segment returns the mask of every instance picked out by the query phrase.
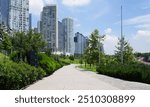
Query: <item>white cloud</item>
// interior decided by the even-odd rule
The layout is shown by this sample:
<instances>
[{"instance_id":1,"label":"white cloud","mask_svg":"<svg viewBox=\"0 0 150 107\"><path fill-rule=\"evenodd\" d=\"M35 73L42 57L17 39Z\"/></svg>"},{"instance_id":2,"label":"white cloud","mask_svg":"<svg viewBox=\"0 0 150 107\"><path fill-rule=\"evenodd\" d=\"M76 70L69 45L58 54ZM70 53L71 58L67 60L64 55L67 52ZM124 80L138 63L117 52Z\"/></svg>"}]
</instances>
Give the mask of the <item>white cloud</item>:
<instances>
[{"instance_id":1,"label":"white cloud","mask_svg":"<svg viewBox=\"0 0 150 107\"><path fill-rule=\"evenodd\" d=\"M136 36L134 38L137 40L145 41L149 41L150 43L150 31L148 30L138 30Z\"/></svg>"},{"instance_id":2,"label":"white cloud","mask_svg":"<svg viewBox=\"0 0 150 107\"><path fill-rule=\"evenodd\" d=\"M116 46L118 41L118 37L116 36L112 33L112 29L110 28L108 28L105 30L104 31L106 34L104 42L104 49L106 54L111 54L111 55L115 53L113 52L117 49L116 48L115 46Z\"/></svg>"},{"instance_id":3,"label":"white cloud","mask_svg":"<svg viewBox=\"0 0 150 107\"><path fill-rule=\"evenodd\" d=\"M55 4L57 3L57 0L35 0L37 1L33 0L29 0L30 4L30 10L29 8L31 14L32 13L34 15L39 17L44 5Z\"/></svg>"},{"instance_id":4,"label":"white cloud","mask_svg":"<svg viewBox=\"0 0 150 107\"><path fill-rule=\"evenodd\" d=\"M140 24L136 26L135 27L139 29L143 29L150 30L150 24Z\"/></svg>"},{"instance_id":5,"label":"white cloud","mask_svg":"<svg viewBox=\"0 0 150 107\"><path fill-rule=\"evenodd\" d=\"M35 0L37 1L33 0L30 0L30 13L34 14L32 15L40 16L40 12L41 12L44 5L42 0L37 0L39 1Z\"/></svg>"},{"instance_id":6,"label":"white cloud","mask_svg":"<svg viewBox=\"0 0 150 107\"><path fill-rule=\"evenodd\" d=\"M140 52L149 52L150 50L150 46L149 48L150 44L150 14L146 14L148 15L144 15L132 18L124 21L125 24L128 25L129 25L133 26L138 29L134 35L133 34L131 38L129 38L129 40L131 44L131 45L135 51Z\"/></svg>"},{"instance_id":7,"label":"white cloud","mask_svg":"<svg viewBox=\"0 0 150 107\"><path fill-rule=\"evenodd\" d=\"M92 0L62 0L62 4L63 4L70 7L75 7L88 5L91 1Z\"/></svg>"},{"instance_id":8,"label":"white cloud","mask_svg":"<svg viewBox=\"0 0 150 107\"><path fill-rule=\"evenodd\" d=\"M105 34L111 34L112 33L112 29L110 28L106 28L108 29L104 30Z\"/></svg>"},{"instance_id":9,"label":"white cloud","mask_svg":"<svg viewBox=\"0 0 150 107\"><path fill-rule=\"evenodd\" d=\"M148 23L146 22L150 23L150 14L148 14L146 15L138 16L124 21L125 24L130 25L134 25L139 24Z\"/></svg>"},{"instance_id":10,"label":"white cloud","mask_svg":"<svg viewBox=\"0 0 150 107\"><path fill-rule=\"evenodd\" d=\"M150 31L146 30L138 30L136 33L130 40L131 45L136 52L149 52L150 50Z\"/></svg>"},{"instance_id":11,"label":"white cloud","mask_svg":"<svg viewBox=\"0 0 150 107\"><path fill-rule=\"evenodd\" d=\"M52 4L56 4L57 2L57 0L43 0L44 5Z\"/></svg>"}]
</instances>

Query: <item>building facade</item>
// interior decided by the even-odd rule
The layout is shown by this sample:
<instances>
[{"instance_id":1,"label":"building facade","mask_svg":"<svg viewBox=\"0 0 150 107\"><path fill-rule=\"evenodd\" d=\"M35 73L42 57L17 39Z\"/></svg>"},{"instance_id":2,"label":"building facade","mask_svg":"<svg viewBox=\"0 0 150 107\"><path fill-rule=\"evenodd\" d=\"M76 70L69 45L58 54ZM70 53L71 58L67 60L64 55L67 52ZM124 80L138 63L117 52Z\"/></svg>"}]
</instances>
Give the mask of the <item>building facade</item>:
<instances>
[{"instance_id":1,"label":"building facade","mask_svg":"<svg viewBox=\"0 0 150 107\"><path fill-rule=\"evenodd\" d=\"M3 25L8 26L9 12L9 0L0 0L0 24Z\"/></svg>"},{"instance_id":2,"label":"building facade","mask_svg":"<svg viewBox=\"0 0 150 107\"><path fill-rule=\"evenodd\" d=\"M74 29L73 25L74 27L73 23L73 19L69 18L64 18L62 21L63 30L63 34L65 39L64 41L65 43L64 50L66 55L74 55L74 46L75 48L74 44L75 46L74 41Z\"/></svg>"},{"instance_id":3,"label":"building facade","mask_svg":"<svg viewBox=\"0 0 150 107\"><path fill-rule=\"evenodd\" d=\"M80 55L84 54L84 50L88 47L88 38L86 37L82 34L78 32L76 33L75 34L74 40L75 44L75 51L74 55L76 56L80 56Z\"/></svg>"},{"instance_id":4,"label":"building facade","mask_svg":"<svg viewBox=\"0 0 150 107\"><path fill-rule=\"evenodd\" d=\"M38 21L37 24L38 33L41 33L41 28L42 22L40 21Z\"/></svg>"},{"instance_id":5,"label":"building facade","mask_svg":"<svg viewBox=\"0 0 150 107\"><path fill-rule=\"evenodd\" d=\"M65 50L64 52L65 46L65 38L63 32L63 27L62 22L58 21L58 51L63 54L64 54Z\"/></svg>"},{"instance_id":6,"label":"building facade","mask_svg":"<svg viewBox=\"0 0 150 107\"><path fill-rule=\"evenodd\" d=\"M13 31L18 32L27 32L29 29L29 0L10 0L9 3L9 17L8 21L9 19L8 23L9 21L9 26Z\"/></svg>"},{"instance_id":7,"label":"building facade","mask_svg":"<svg viewBox=\"0 0 150 107\"><path fill-rule=\"evenodd\" d=\"M51 5L43 7L43 10L41 16L41 32L43 36L43 38L47 44L46 48L50 49L52 52L57 52L58 48L58 29L57 14L57 6L55 5Z\"/></svg>"},{"instance_id":8,"label":"building facade","mask_svg":"<svg viewBox=\"0 0 150 107\"><path fill-rule=\"evenodd\" d=\"M29 30L32 30L32 14L30 12L29 17Z\"/></svg>"}]
</instances>

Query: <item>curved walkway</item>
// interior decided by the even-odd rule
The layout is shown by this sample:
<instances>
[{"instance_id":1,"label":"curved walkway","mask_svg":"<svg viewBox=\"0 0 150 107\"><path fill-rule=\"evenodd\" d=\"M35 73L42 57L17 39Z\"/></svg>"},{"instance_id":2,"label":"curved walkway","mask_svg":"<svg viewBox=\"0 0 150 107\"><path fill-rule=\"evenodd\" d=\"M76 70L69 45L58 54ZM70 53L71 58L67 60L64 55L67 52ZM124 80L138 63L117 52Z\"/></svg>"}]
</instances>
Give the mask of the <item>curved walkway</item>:
<instances>
[{"instance_id":1,"label":"curved walkway","mask_svg":"<svg viewBox=\"0 0 150 107\"><path fill-rule=\"evenodd\" d=\"M96 74L97 73L82 70L76 67L76 65L67 65L69 66L64 66L64 67L58 70L52 75L41 80L32 85L25 89L28 90L150 90L150 85L141 83L133 82L126 81L110 77L102 75Z\"/></svg>"}]
</instances>

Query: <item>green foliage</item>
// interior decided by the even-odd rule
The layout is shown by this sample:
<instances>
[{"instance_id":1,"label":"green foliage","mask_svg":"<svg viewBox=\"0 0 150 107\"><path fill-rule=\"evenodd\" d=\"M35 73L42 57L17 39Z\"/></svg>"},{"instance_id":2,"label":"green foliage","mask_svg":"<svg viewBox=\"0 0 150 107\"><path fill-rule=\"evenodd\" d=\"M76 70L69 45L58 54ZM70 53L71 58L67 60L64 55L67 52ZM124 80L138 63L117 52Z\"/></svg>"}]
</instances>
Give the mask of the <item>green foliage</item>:
<instances>
[{"instance_id":1,"label":"green foliage","mask_svg":"<svg viewBox=\"0 0 150 107\"><path fill-rule=\"evenodd\" d=\"M14 50L18 53L17 56L19 61L23 61L26 59L24 59L26 54L27 46L26 48L27 42L25 33L16 33L12 38L13 50Z\"/></svg>"},{"instance_id":2,"label":"green foliage","mask_svg":"<svg viewBox=\"0 0 150 107\"><path fill-rule=\"evenodd\" d=\"M69 59L73 61L74 61L74 56L70 55L72 56L69 56Z\"/></svg>"},{"instance_id":3,"label":"green foliage","mask_svg":"<svg viewBox=\"0 0 150 107\"><path fill-rule=\"evenodd\" d=\"M11 60L15 62L19 62L18 54L19 53L15 51L13 52L9 55L9 56Z\"/></svg>"},{"instance_id":4,"label":"green foliage","mask_svg":"<svg viewBox=\"0 0 150 107\"><path fill-rule=\"evenodd\" d=\"M124 64L128 64L132 63L136 61L135 57L133 53L133 49L129 44L127 41L125 41L124 37L121 41L121 38L118 43L118 46L116 47L117 49L115 55L117 59L117 60L120 64L121 60L121 56L122 48L121 48L123 45L123 62Z\"/></svg>"},{"instance_id":5,"label":"green foliage","mask_svg":"<svg viewBox=\"0 0 150 107\"><path fill-rule=\"evenodd\" d=\"M48 75L52 74L55 70L59 69L62 65L61 65L56 61L52 58L47 56L45 53L39 53L38 55L40 68L41 66L45 71L47 75Z\"/></svg>"},{"instance_id":6,"label":"green foliage","mask_svg":"<svg viewBox=\"0 0 150 107\"><path fill-rule=\"evenodd\" d=\"M5 63L0 62L0 89L8 90L15 89L20 89L36 81L37 80L41 79L47 74L42 70L44 69L38 68L36 68L31 66L24 63L16 64L18 63L9 62L8 60L8 62L4 64Z\"/></svg>"},{"instance_id":7,"label":"green foliage","mask_svg":"<svg viewBox=\"0 0 150 107\"><path fill-rule=\"evenodd\" d=\"M91 66L88 64L85 66L81 65L78 67L87 71L97 72L96 71L96 66Z\"/></svg>"},{"instance_id":8,"label":"green foliage","mask_svg":"<svg viewBox=\"0 0 150 107\"><path fill-rule=\"evenodd\" d=\"M8 34L2 30L1 29L0 35L1 35L0 39L1 37L0 46L0 50L1 50L5 51L5 55L6 54L10 53L12 46L11 40Z\"/></svg>"},{"instance_id":9,"label":"green foliage","mask_svg":"<svg viewBox=\"0 0 150 107\"><path fill-rule=\"evenodd\" d=\"M144 59L143 60L147 62L150 62L150 53L135 53L134 55L137 57L143 57Z\"/></svg>"},{"instance_id":10,"label":"green foliage","mask_svg":"<svg viewBox=\"0 0 150 107\"><path fill-rule=\"evenodd\" d=\"M85 63L92 64L94 65L98 63L99 59L99 53L102 53L98 51L100 51L101 44L103 43L100 43L104 40L104 36L100 36L99 33L99 31L98 30L94 30L94 31L91 35L89 39L89 43L88 41L89 45L87 49L85 49L84 56L83 55Z\"/></svg>"},{"instance_id":11,"label":"green foliage","mask_svg":"<svg viewBox=\"0 0 150 107\"><path fill-rule=\"evenodd\" d=\"M15 34L12 38L13 50L18 54L16 55L18 60L20 61L24 61L24 63L27 59L28 63L29 63L31 59L30 60L29 54L30 56L30 52L34 51L36 53L42 49L45 45L45 42L43 40L41 35L37 33L35 33L32 31L31 31L26 34L22 32L23 33L19 33L19 32Z\"/></svg>"},{"instance_id":12,"label":"green foliage","mask_svg":"<svg viewBox=\"0 0 150 107\"><path fill-rule=\"evenodd\" d=\"M125 65L119 64L108 64L106 65L101 65L97 67L97 71L98 73L114 77L123 79L133 81L142 82L150 84L150 66L142 64L123 64Z\"/></svg>"},{"instance_id":13,"label":"green foliage","mask_svg":"<svg viewBox=\"0 0 150 107\"><path fill-rule=\"evenodd\" d=\"M4 55L5 54L0 53L0 63L4 63L11 62L11 61L8 56Z\"/></svg>"},{"instance_id":14,"label":"green foliage","mask_svg":"<svg viewBox=\"0 0 150 107\"><path fill-rule=\"evenodd\" d=\"M49 49L46 49L46 54L49 56L53 55L52 54L51 49L47 48Z\"/></svg>"}]
</instances>

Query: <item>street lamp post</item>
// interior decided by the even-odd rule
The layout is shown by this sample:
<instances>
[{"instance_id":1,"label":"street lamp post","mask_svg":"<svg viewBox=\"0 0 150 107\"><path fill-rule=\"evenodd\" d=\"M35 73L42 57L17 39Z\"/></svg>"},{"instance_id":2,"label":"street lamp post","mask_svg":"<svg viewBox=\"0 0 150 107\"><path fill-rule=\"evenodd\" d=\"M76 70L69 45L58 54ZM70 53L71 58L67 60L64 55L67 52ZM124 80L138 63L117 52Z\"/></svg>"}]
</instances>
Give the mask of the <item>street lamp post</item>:
<instances>
[{"instance_id":1,"label":"street lamp post","mask_svg":"<svg viewBox=\"0 0 150 107\"><path fill-rule=\"evenodd\" d=\"M121 64L123 64L124 60L123 56L123 52L124 48L123 50L124 46L122 45L124 45L124 41L123 32L123 22L122 18L123 20L123 16L122 12L123 8L121 4Z\"/></svg>"}]
</instances>

